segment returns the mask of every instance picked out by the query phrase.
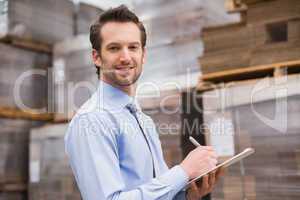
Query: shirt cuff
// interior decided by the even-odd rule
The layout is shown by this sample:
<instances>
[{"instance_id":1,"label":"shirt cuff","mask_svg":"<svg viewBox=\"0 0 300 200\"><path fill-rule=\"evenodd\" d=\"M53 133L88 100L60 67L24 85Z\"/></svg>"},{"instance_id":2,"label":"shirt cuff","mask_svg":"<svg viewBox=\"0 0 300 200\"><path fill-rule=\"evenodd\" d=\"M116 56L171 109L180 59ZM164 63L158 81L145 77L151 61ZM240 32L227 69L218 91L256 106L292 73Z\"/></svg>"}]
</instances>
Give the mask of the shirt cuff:
<instances>
[{"instance_id":1,"label":"shirt cuff","mask_svg":"<svg viewBox=\"0 0 300 200\"><path fill-rule=\"evenodd\" d=\"M160 181L167 185L168 185L172 188L172 192L174 196L176 194L186 186L189 180L189 178L185 171L183 170L181 166L177 165L175 166L161 176L159 178Z\"/></svg>"}]
</instances>

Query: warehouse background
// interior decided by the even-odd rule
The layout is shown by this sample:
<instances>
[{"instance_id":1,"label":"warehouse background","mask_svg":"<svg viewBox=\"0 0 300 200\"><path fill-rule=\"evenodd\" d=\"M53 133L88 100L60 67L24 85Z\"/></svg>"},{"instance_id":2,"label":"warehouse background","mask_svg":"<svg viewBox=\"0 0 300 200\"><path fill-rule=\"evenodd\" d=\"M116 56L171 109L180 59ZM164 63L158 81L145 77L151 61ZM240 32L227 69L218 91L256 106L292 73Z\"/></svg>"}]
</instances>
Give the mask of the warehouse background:
<instances>
[{"instance_id":1,"label":"warehouse background","mask_svg":"<svg viewBox=\"0 0 300 200\"><path fill-rule=\"evenodd\" d=\"M256 149L255 155L229 169L212 194L204 199L226 200L257 199L271 200L288 199L295 200L300 198L300 0L121 0L117 1L101 0L72 1L66 0L0 0L0 200L54 200L81 199L64 150L63 138L69 121L80 105L89 98L97 86L96 70L91 61L91 47L88 40L89 26L99 13L113 6L125 4L135 11L145 24L149 39L147 44L148 58L139 84L137 96L144 111L154 119L160 136L167 164L171 167L179 163L186 154L194 148L187 139L192 134L200 143L214 146L221 159L225 159L251 146Z\"/></svg>"}]
</instances>

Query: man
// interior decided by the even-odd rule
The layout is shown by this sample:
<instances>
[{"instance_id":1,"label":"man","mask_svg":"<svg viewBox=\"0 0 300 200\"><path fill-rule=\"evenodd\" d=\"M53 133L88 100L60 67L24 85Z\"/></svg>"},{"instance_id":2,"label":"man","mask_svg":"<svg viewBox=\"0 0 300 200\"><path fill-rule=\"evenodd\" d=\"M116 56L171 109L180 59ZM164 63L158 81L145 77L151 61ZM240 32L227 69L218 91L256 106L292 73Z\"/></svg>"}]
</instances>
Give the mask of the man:
<instances>
[{"instance_id":1,"label":"man","mask_svg":"<svg viewBox=\"0 0 300 200\"><path fill-rule=\"evenodd\" d=\"M82 196L84 200L145 200L198 199L211 191L218 177L215 173L205 177L199 185L193 184L187 191L183 190L189 181L205 171L214 167L217 162L217 156L211 147L198 147L183 160L181 164L169 169L164 161L160 142L153 121L141 111L134 98L138 79L142 71L146 53L146 33L144 27L135 14L130 11L124 5L104 12L96 23L91 26L90 33L90 39L93 48L92 53L93 61L98 70L99 80L99 87L93 95L79 110L71 122L65 137L66 151L70 159L70 163Z\"/></svg>"}]
</instances>

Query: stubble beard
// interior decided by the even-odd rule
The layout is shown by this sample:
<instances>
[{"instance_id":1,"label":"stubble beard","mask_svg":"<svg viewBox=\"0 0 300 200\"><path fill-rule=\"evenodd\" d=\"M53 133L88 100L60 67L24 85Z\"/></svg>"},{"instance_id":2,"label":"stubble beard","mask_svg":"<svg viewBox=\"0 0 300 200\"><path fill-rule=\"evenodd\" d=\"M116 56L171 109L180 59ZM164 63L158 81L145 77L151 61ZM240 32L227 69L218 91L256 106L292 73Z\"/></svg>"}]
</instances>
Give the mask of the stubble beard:
<instances>
[{"instance_id":1,"label":"stubble beard","mask_svg":"<svg viewBox=\"0 0 300 200\"><path fill-rule=\"evenodd\" d=\"M114 77L112 80L114 83L120 86L130 86L136 83L139 78L141 74L142 73L140 73L136 71L134 71L133 77L129 79L123 78L125 79L122 79L118 78L118 77L114 71L112 74Z\"/></svg>"},{"instance_id":2,"label":"stubble beard","mask_svg":"<svg viewBox=\"0 0 300 200\"><path fill-rule=\"evenodd\" d=\"M114 85L123 87L130 86L136 83L138 80L141 74L141 70L139 71L138 72L138 67L136 63L134 69L134 74L129 76L128 78L121 78L117 73L115 70L115 68L103 71L105 69L101 69L103 77L104 75L105 80L109 80L108 81L113 83Z\"/></svg>"}]
</instances>

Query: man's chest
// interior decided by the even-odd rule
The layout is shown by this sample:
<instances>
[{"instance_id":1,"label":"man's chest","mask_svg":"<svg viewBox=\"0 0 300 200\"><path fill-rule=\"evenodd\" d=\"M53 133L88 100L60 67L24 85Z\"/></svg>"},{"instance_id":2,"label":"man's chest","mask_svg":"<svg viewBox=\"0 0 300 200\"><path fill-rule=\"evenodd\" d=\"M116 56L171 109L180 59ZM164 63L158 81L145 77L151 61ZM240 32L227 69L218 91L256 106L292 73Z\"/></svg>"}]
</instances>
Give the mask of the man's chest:
<instances>
[{"instance_id":1,"label":"man's chest","mask_svg":"<svg viewBox=\"0 0 300 200\"><path fill-rule=\"evenodd\" d=\"M155 126L151 119L138 114L138 119L127 115L127 117L123 117L118 121L119 127L118 142L119 158L121 162L127 160L133 161L144 162L147 164L150 159L151 162L151 157L157 157L156 153L159 148L160 150L160 144L157 135L156 131Z\"/></svg>"}]
</instances>

